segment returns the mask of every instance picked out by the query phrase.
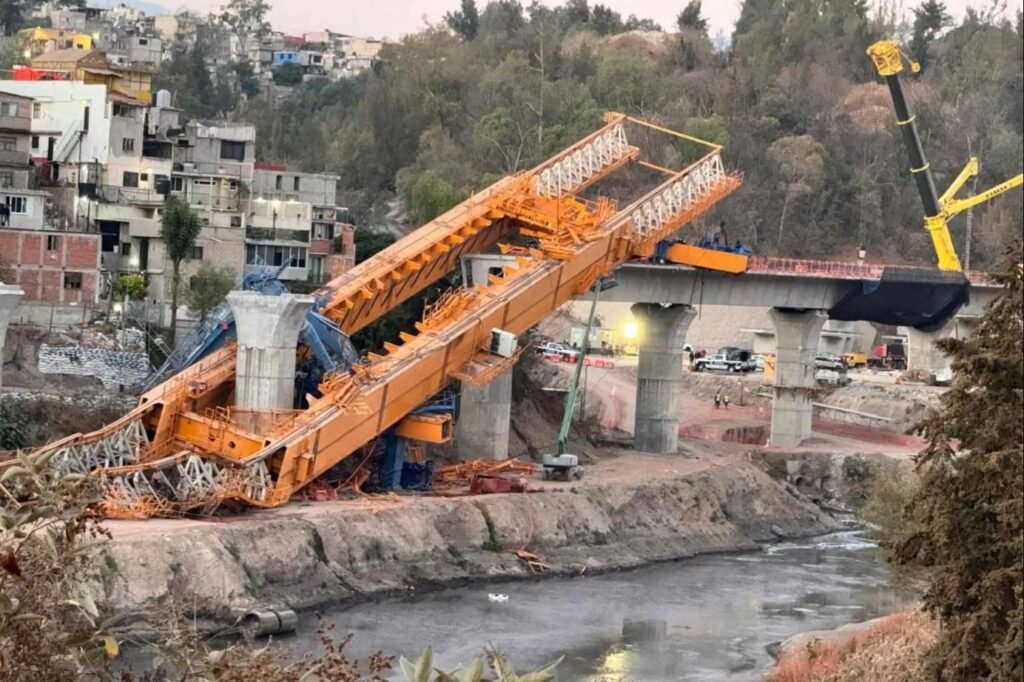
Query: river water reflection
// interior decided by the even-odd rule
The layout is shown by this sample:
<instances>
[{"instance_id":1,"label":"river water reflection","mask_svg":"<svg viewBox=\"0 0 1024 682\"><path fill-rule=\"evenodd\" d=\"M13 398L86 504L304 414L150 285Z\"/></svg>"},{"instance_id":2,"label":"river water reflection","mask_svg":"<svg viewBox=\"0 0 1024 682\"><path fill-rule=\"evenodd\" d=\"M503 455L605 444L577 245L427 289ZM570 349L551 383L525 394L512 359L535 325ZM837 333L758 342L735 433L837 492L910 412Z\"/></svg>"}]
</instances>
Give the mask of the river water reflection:
<instances>
[{"instance_id":1,"label":"river water reflection","mask_svg":"<svg viewBox=\"0 0 1024 682\"><path fill-rule=\"evenodd\" d=\"M325 614L338 633L355 633L347 652L362 657L376 649L413 657L426 645L433 646L436 664L444 669L473 658L488 644L501 647L522 670L566 655L558 671L559 682L580 680L610 682L662 682L688 680L755 680L772 663L765 646L801 631L825 629L886 614L915 599L917 595L890 585L890 576L875 547L856 532L844 532L809 540L772 545L761 552L710 556L595 577L481 585L358 606ZM297 635L280 641L296 654L314 646L316 619L306 617ZM507 593L507 603L491 603L488 593Z\"/></svg>"}]
</instances>

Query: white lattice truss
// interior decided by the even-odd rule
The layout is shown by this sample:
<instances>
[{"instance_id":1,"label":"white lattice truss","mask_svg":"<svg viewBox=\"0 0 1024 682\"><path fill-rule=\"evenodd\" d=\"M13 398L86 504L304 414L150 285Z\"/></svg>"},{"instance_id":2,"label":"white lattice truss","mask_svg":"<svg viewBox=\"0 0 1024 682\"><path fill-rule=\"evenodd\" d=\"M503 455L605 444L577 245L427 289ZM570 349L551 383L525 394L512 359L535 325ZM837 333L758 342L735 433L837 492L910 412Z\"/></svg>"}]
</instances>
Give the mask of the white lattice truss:
<instances>
[{"instance_id":1,"label":"white lattice truss","mask_svg":"<svg viewBox=\"0 0 1024 682\"><path fill-rule=\"evenodd\" d=\"M150 441L141 420L134 420L104 438L89 442L74 443L59 449L51 460L51 465L64 473L75 473L84 474L99 469L127 466L138 462L142 451L149 447Z\"/></svg>"},{"instance_id":2,"label":"white lattice truss","mask_svg":"<svg viewBox=\"0 0 1024 682\"><path fill-rule=\"evenodd\" d=\"M642 238L659 233L668 224L710 192L715 185L726 175L720 156L716 153L707 157L681 177L657 194L635 208L630 217L635 227L635 234Z\"/></svg>"},{"instance_id":3,"label":"white lattice truss","mask_svg":"<svg viewBox=\"0 0 1024 682\"><path fill-rule=\"evenodd\" d=\"M106 475L102 471L137 465L141 460L141 455L151 444L141 420L134 420L103 438L88 442L74 443L59 449L51 460L51 465L63 473L97 473L101 475L105 492L127 502L153 498L189 506L201 505L224 496L225 491L235 491L254 501L264 501L274 485L264 461L235 467L222 466L213 460L205 459L199 455L182 453L179 457L168 458L166 466Z\"/></svg>"},{"instance_id":4,"label":"white lattice truss","mask_svg":"<svg viewBox=\"0 0 1024 682\"><path fill-rule=\"evenodd\" d=\"M617 124L579 149L563 158L538 174L536 181L536 192L544 196L560 196L565 193L576 191L579 187L609 166L621 160L631 152L623 124Z\"/></svg>"}]
</instances>

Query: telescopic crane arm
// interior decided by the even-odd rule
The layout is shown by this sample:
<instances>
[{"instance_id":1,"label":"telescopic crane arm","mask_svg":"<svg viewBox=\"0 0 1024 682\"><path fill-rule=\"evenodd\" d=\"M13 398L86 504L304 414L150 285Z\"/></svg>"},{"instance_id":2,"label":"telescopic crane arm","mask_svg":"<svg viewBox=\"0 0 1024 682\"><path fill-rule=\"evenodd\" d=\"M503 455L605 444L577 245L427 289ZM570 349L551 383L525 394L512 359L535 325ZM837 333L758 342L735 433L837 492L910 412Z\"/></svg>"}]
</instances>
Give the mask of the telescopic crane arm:
<instances>
[{"instance_id":1,"label":"telescopic crane arm","mask_svg":"<svg viewBox=\"0 0 1024 682\"><path fill-rule=\"evenodd\" d=\"M899 44L891 39L873 43L867 50L879 74L886 79L910 160L912 173L925 210L925 226L932 238L940 270L957 271L963 270L950 237L948 221L961 212L991 199L1024 183L1024 174L1020 174L982 193L962 199L953 198L967 181L979 173L979 164L977 158L972 157L962 171L941 196L937 194L933 178L921 144L915 121L916 116L910 113L899 76L904 67L904 58L910 65L911 72L920 72L920 65L902 53Z\"/></svg>"}]
</instances>

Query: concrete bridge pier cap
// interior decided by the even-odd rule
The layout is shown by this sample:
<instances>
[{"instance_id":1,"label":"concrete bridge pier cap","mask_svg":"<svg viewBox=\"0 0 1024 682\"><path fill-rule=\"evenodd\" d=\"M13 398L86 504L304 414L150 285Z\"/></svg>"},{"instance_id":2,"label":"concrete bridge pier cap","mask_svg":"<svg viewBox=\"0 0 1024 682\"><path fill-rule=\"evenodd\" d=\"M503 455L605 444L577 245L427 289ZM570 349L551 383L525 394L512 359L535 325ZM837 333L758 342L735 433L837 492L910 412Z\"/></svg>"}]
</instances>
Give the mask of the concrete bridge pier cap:
<instances>
[{"instance_id":1,"label":"concrete bridge pier cap","mask_svg":"<svg viewBox=\"0 0 1024 682\"><path fill-rule=\"evenodd\" d=\"M235 319L238 344L235 395L236 408L254 412L293 409L297 342L307 313L315 301L312 296L289 294L270 296L248 291L233 291L226 296Z\"/></svg>"},{"instance_id":2,"label":"concrete bridge pier cap","mask_svg":"<svg viewBox=\"0 0 1024 682\"><path fill-rule=\"evenodd\" d=\"M770 315L775 327L777 344L770 437L770 444L774 446L794 447L811 436L812 405L815 388L815 359L821 330L827 320L827 313L817 310L800 310L771 308Z\"/></svg>"},{"instance_id":3,"label":"concrete bridge pier cap","mask_svg":"<svg viewBox=\"0 0 1024 682\"><path fill-rule=\"evenodd\" d=\"M664 305L657 303L636 303L630 308L639 325L643 341L639 348L634 435L634 448L644 452L663 454L676 452L678 448L678 435L681 412L682 374L685 338L689 326L697 311L689 305Z\"/></svg>"},{"instance_id":4,"label":"concrete bridge pier cap","mask_svg":"<svg viewBox=\"0 0 1024 682\"><path fill-rule=\"evenodd\" d=\"M15 308L16 308L24 296L23 290L16 286L0 283L0 387L2 387L2 379L3 351L8 324Z\"/></svg>"}]
</instances>

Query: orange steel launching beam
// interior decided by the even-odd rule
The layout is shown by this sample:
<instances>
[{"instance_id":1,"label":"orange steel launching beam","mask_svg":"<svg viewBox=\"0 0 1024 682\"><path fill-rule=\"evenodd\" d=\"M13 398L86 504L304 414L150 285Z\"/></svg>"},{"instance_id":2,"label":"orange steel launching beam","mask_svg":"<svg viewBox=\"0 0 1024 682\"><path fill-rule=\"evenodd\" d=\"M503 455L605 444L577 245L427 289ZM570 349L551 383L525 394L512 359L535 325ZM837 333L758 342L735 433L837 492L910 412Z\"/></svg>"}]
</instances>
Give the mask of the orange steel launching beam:
<instances>
[{"instance_id":1,"label":"orange steel launching beam","mask_svg":"<svg viewBox=\"0 0 1024 682\"><path fill-rule=\"evenodd\" d=\"M116 435L108 429L64 443L58 457L77 461L99 457L101 441L116 438L139 451L138 461L156 460L162 468L151 473L116 462L126 473L108 477L108 513L129 513L147 509L187 508L216 499L231 499L262 507L284 504L296 491L403 419L407 414L456 379L470 377L495 359L486 352L492 328L498 327L520 335L631 257L641 254L706 211L741 184L738 176L724 172L718 147L697 162L669 177L664 183L619 212L605 199L592 204L575 199L570 193L637 157L637 150L625 143L621 114L610 118L610 125L527 175L496 183L491 192L457 207L442 224L433 223L395 244L377 262L383 269L363 268L354 277L342 276L324 288L331 296L328 310L352 330L406 295L393 269L451 236L451 225L467 218L504 222L498 233L517 231L537 236L539 246L530 249L502 246L518 261L483 288L458 291L432 306L415 333L403 333L401 345L389 345L385 356L371 356L369 364L324 379L321 398L312 398L308 409L278 421L263 433L254 433L233 422L226 411L233 382L234 350L224 349L142 397L140 408L120 422ZM370 271L381 287L363 292L367 284ZM405 268L405 276L415 278L421 269ZM176 500L167 500L166 487L175 488ZM353 297L369 302L359 311ZM420 265L431 267L422 255Z\"/></svg>"}]
</instances>

